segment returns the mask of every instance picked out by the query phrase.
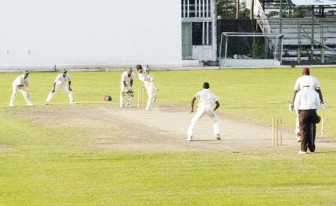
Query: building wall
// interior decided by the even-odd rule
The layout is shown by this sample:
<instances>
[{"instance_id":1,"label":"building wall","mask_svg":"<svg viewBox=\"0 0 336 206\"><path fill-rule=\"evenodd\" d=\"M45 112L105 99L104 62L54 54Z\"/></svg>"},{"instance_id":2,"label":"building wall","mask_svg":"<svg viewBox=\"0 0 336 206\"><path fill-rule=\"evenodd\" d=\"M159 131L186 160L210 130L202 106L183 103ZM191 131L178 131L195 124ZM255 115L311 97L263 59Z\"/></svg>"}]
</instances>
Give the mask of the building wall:
<instances>
[{"instance_id":1,"label":"building wall","mask_svg":"<svg viewBox=\"0 0 336 206\"><path fill-rule=\"evenodd\" d=\"M182 66L181 41L181 4L180 0L80 0L0 0L0 67L44 66L57 65L83 65L87 66L100 65L109 65L113 66L124 65L145 64L160 66Z\"/></svg>"}]
</instances>

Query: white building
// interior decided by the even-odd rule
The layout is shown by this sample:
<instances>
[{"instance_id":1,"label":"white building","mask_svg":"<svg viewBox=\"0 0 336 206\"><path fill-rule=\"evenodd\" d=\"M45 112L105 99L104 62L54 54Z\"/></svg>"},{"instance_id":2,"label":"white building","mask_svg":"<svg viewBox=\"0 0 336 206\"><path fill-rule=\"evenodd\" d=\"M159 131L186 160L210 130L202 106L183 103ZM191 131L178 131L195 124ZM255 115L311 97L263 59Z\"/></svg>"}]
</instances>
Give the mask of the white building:
<instances>
[{"instance_id":1,"label":"white building","mask_svg":"<svg viewBox=\"0 0 336 206\"><path fill-rule=\"evenodd\" d=\"M137 64L146 64L156 67L182 67L182 59L181 6L181 0L0 0L0 70L31 68L48 69L53 68L55 64L59 67L110 67L133 66Z\"/></svg>"}]
</instances>

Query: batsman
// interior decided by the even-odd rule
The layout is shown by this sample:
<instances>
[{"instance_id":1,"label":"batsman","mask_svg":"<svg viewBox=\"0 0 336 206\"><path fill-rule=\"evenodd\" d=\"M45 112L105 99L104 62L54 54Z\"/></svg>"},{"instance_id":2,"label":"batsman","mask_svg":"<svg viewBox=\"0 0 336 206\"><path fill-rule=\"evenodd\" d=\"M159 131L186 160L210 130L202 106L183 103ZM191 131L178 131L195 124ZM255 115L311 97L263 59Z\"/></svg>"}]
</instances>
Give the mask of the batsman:
<instances>
[{"instance_id":1,"label":"batsman","mask_svg":"<svg viewBox=\"0 0 336 206\"><path fill-rule=\"evenodd\" d=\"M132 68L130 67L126 70L128 71L123 72L121 77L121 81L120 100L120 108L123 108L125 104L124 100L126 93L128 97L128 102L127 106L130 108L132 107L133 103L134 92L133 91L133 82L135 78L135 74L132 72Z\"/></svg>"}]
</instances>

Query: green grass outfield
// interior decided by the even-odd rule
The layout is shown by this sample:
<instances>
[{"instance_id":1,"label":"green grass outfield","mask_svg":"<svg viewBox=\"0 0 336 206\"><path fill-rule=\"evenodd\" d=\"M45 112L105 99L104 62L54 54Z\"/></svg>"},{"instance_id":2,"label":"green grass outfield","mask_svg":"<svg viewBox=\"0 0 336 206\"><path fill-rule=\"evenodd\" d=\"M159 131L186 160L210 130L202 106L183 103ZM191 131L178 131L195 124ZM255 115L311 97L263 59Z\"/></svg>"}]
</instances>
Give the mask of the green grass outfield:
<instances>
[{"instance_id":1,"label":"green grass outfield","mask_svg":"<svg viewBox=\"0 0 336 206\"><path fill-rule=\"evenodd\" d=\"M75 132L66 128L62 130L48 129L21 119L16 119L7 112L12 109L8 105L12 90L11 83L18 74L1 73L0 80L0 205L336 205L336 148L318 149L318 154L301 156L285 147L275 148L257 148L251 151L227 152L131 152L94 151L85 144L86 139L82 138L85 128ZM203 81L210 81L211 90L220 98L221 105L219 112L232 118L270 126L272 116L282 116L284 128L290 131L294 130L295 114L288 111L288 102L292 97L295 80L301 75L301 69L260 69L189 71L152 71L161 90L159 94L159 105L182 105L189 107L193 95L202 88ZM74 94L78 104L73 107L85 107L111 104L118 107L121 72L71 72ZM319 79L327 108L325 112L325 140L336 141L335 97L336 89L336 68L313 68L310 73ZM45 107L43 103L50 90L57 73L30 73L30 91L35 107ZM60 89L48 107L69 107L67 95ZM15 109L26 109L22 95L18 92ZM112 103L103 101L104 95L111 95L113 99ZM136 80L135 87L141 86L140 81ZM73 146L74 139L79 146Z\"/></svg>"}]
</instances>

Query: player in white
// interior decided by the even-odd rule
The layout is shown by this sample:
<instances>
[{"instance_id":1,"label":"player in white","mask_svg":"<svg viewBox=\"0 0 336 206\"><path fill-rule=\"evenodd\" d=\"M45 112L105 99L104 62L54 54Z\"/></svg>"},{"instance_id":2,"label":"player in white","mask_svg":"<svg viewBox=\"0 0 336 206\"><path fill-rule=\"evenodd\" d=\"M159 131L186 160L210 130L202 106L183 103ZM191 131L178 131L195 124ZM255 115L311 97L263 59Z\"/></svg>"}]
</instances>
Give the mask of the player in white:
<instances>
[{"instance_id":1,"label":"player in white","mask_svg":"<svg viewBox=\"0 0 336 206\"><path fill-rule=\"evenodd\" d=\"M28 92L29 84L29 71L27 70L25 70L24 74L19 76L13 81L12 85L13 91L10 101L9 106L13 107L17 91L20 90L23 95L26 102L29 106L33 105L32 100L31 102L29 91Z\"/></svg>"},{"instance_id":2,"label":"player in white","mask_svg":"<svg viewBox=\"0 0 336 206\"><path fill-rule=\"evenodd\" d=\"M76 102L74 99L71 87L71 80L70 75L69 75L67 70L65 69L64 68L63 72L58 75L55 80L51 91L48 96L46 100L45 99L45 104L47 105L53 97L59 88L63 88L68 94L69 100L70 100L70 104L76 104ZM66 81L68 81L68 84L66 84Z\"/></svg>"},{"instance_id":3,"label":"player in white","mask_svg":"<svg viewBox=\"0 0 336 206\"><path fill-rule=\"evenodd\" d=\"M126 70L128 71L123 72L121 77L121 81L120 100L120 108L123 108L124 106L124 97L127 93L128 97L128 107L131 108L133 104L133 98L134 94L133 89L133 82L135 78L135 74L133 73L132 72L132 68L130 67Z\"/></svg>"},{"instance_id":4,"label":"player in white","mask_svg":"<svg viewBox=\"0 0 336 206\"><path fill-rule=\"evenodd\" d=\"M292 101L289 105L289 110L292 111L293 111L295 98L296 98L296 94L303 89L304 86L309 85L310 89L312 89L316 91L319 95L321 103L321 108L325 108L326 107L326 103L324 103L321 89L320 88L320 84L317 78L313 76L310 75L310 71L309 68L305 67L302 71L302 76L297 79L294 86L294 92ZM296 126L295 131L297 142L299 142L301 141L301 137L299 125L299 115L297 115L296 120Z\"/></svg>"},{"instance_id":5,"label":"player in white","mask_svg":"<svg viewBox=\"0 0 336 206\"><path fill-rule=\"evenodd\" d=\"M214 129L214 134L216 139L220 141L220 126L218 117L215 112L218 108L220 106L218 97L213 93L209 90L210 86L208 82L204 82L203 85L203 90L196 93L196 94L192 100L191 105L191 112L194 112L194 104L196 100L199 100L198 107L197 111L191 121L191 123L188 129L188 136L187 140L192 142L194 129L200 118L205 114L212 118ZM214 102L216 105L214 109L213 107Z\"/></svg>"},{"instance_id":6,"label":"player in white","mask_svg":"<svg viewBox=\"0 0 336 206\"><path fill-rule=\"evenodd\" d=\"M149 69L140 65L137 65L136 68L137 71L139 76L139 79L144 82L145 87L147 91L148 97L148 99L146 107L146 111L151 111L151 109L154 101L155 102L157 98L157 95L154 90L159 90L158 86L155 83L153 75L149 74Z\"/></svg>"}]
</instances>

